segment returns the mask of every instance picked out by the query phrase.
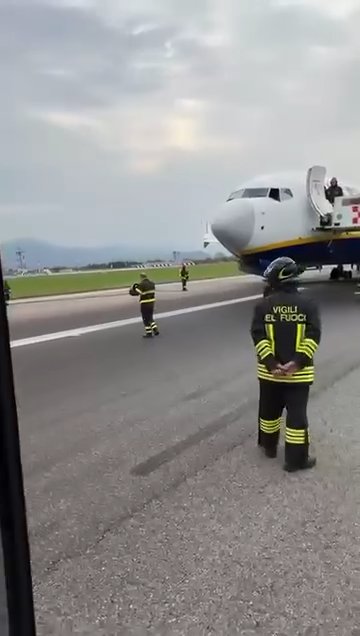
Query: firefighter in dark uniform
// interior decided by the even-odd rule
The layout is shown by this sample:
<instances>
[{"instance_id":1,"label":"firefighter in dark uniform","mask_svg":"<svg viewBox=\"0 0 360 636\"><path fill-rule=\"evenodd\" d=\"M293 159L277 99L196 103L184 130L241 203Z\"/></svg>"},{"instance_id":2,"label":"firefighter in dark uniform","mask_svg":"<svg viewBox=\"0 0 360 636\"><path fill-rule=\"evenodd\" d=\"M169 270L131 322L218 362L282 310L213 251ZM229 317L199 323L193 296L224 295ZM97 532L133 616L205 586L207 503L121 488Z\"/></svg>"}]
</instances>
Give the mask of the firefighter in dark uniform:
<instances>
[{"instance_id":1,"label":"firefighter in dark uniform","mask_svg":"<svg viewBox=\"0 0 360 636\"><path fill-rule=\"evenodd\" d=\"M182 291L187 291L187 283L189 279L189 272L184 262L180 270L180 276L182 284Z\"/></svg>"},{"instance_id":2,"label":"firefighter in dark uniform","mask_svg":"<svg viewBox=\"0 0 360 636\"><path fill-rule=\"evenodd\" d=\"M338 197L343 196L343 189L338 184L336 177L331 178L330 186L326 189L326 197L329 202L333 205L334 205L335 198Z\"/></svg>"},{"instance_id":3,"label":"firefighter in dark uniform","mask_svg":"<svg viewBox=\"0 0 360 636\"><path fill-rule=\"evenodd\" d=\"M281 257L271 262L263 274L267 285L267 295L255 306L251 328L251 335L258 359L257 372L260 386L258 442L268 457L276 457L280 433L282 412L286 408L287 412L285 436L285 460L284 469L290 472L301 469L310 468L316 464L316 458L309 456L309 439L307 409L310 387L314 380L314 366L313 357L319 345L321 336L321 325L319 311L314 302L300 294L297 287L297 277L302 270L291 258Z\"/></svg>"},{"instance_id":4,"label":"firefighter in dark uniform","mask_svg":"<svg viewBox=\"0 0 360 636\"><path fill-rule=\"evenodd\" d=\"M129 289L129 294L133 296L139 296L140 308L142 318L145 330L144 338L151 338L159 335L159 330L153 316L155 305L155 286L154 282L150 280L145 273L140 273L140 283L136 283Z\"/></svg>"}]
</instances>

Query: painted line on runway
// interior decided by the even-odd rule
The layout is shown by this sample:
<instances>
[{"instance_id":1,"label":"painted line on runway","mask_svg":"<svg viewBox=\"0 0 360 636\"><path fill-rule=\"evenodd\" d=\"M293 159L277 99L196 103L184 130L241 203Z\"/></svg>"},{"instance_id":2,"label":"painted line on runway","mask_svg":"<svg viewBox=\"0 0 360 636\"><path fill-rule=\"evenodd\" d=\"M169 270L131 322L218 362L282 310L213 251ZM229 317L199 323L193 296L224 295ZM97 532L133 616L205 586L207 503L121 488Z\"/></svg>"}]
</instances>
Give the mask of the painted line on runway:
<instances>
[{"instance_id":1,"label":"painted line on runway","mask_svg":"<svg viewBox=\"0 0 360 636\"><path fill-rule=\"evenodd\" d=\"M124 319L112 322L71 329L64 331L45 334L11 341L11 348L16 348L39 344L73 337L78 337L89 334L127 326L137 324L142 322L141 317L132 317L134 318ZM216 302L208 304L184 308L156 314L156 319L170 318L212 309L215 309L259 299L262 298L262 294L258 294L230 300Z\"/></svg>"}]
</instances>

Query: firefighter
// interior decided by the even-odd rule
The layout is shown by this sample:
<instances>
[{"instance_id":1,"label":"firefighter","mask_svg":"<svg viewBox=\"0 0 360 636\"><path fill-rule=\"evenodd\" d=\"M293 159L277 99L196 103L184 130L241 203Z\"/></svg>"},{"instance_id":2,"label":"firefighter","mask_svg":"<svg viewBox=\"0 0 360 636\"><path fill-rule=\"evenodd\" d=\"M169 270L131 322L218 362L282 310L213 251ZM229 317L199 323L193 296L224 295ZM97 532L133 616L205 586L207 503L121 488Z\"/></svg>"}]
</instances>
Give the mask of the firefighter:
<instances>
[{"instance_id":1,"label":"firefighter","mask_svg":"<svg viewBox=\"0 0 360 636\"><path fill-rule=\"evenodd\" d=\"M187 283L189 279L189 272L185 264L184 262L180 270L180 276L182 283L182 291L188 291L187 288Z\"/></svg>"},{"instance_id":2,"label":"firefighter","mask_svg":"<svg viewBox=\"0 0 360 636\"><path fill-rule=\"evenodd\" d=\"M333 177L330 182L330 186L326 189L326 197L331 204L334 205L335 198L338 197L343 196L343 191L342 187L338 185L337 177Z\"/></svg>"},{"instance_id":3,"label":"firefighter","mask_svg":"<svg viewBox=\"0 0 360 636\"><path fill-rule=\"evenodd\" d=\"M321 323L318 308L314 302L300 294L297 287L297 278L302 269L289 257L280 257L269 264L264 273L268 294L255 306L251 327L251 336L254 343L258 361L257 372L260 388L258 421L258 442L268 457L276 457L280 433L282 412L286 407L287 413L285 435L285 460L284 469L290 472L315 466L317 458L309 456L309 439L307 409L310 387L314 380L314 366L313 357L319 345L321 336Z\"/></svg>"},{"instance_id":4,"label":"firefighter","mask_svg":"<svg viewBox=\"0 0 360 636\"><path fill-rule=\"evenodd\" d=\"M145 330L144 338L152 338L153 335L158 336L160 332L153 316L155 304L155 283L149 279L145 273L140 273L140 283L134 283L128 293L133 296L139 296L140 308L142 318Z\"/></svg>"}]
</instances>

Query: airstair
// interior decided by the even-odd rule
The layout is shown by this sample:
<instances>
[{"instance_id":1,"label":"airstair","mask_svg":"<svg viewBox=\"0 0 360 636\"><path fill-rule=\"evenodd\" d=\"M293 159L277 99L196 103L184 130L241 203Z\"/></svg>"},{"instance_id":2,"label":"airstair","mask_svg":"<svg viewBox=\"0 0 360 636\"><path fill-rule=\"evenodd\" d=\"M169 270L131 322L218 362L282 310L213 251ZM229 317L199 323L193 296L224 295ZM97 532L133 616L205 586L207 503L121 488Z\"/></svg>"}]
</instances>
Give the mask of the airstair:
<instances>
[{"instance_id":1,"label":"airstair","mask_svg":"<svg viewBox=\"0 0 360 636\"><path fill-rule=\"evenodd\" d=\"M344 232L353 232L360 231L360 193L351 188L347 188L343 187L344 196L336 198L333 205L326 199L325 192L325 186L326 168L319 166L314 166L308 169L306 187L308 200L316 215L317 223L313 229L314 231Z\"/></svg>"}]
</instances>

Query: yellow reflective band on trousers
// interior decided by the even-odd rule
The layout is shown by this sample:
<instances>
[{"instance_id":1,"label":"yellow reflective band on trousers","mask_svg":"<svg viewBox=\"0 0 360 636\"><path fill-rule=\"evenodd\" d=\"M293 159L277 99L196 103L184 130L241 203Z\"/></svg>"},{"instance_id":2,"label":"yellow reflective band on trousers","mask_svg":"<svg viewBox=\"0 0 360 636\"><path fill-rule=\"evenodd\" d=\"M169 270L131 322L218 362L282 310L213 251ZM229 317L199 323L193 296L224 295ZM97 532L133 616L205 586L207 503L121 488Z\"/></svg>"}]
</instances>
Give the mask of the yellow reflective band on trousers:
<instances>
[{"instance_id":1,"label":"yellow reflective band on trousers","mask_svg":"<svg viewBox=\"0 0 360 636\"><path fill-rule=\"evenodd\" d=\"M257 366L257 374L259 379L273 382L290 383L312 383L314 380L315 374L313 365L304 368L296 372L292 375L286 376L273 376L270 371L269 372L265 365L259 362Z\"/></svg>"},{"instance_id":2,"label":"yellow reflective band on trousers","mask_svg":"<svg viewBox=\"0 0 360 636\"><path fill-rule=\"evenodd\" d=\"M286 427L285 436L285 442L288 444L299 445L303 445L306 443L307 439L306 433L306 429L295 429Z\"/></svg>"},{"instance_id":3,"label":"yellow reflective band on trousers","mask_svg":"<svg viewBox=\"0 0 360 636\"><path fill-rule=\"evenodd\" d=\"M266 420L262 418L260 418L260 430L265 433L270 434L276 433L276 432L280 431L281 425L281 418L278 418L274 420Z\"/></svg>"},{"instance_id":4,"label":"yellow reflective band on trousers","mask_svg":"<svg viewBox=\"0 0 360 636\"><path fill-rule=\"evenodd\" d=\"M305 338L305 324L297 324L296 345L296 353L302 353L306 355L311 359L312 359L318 347L318 343L314 340L310 338Z\"/></svg>"}]
</instances>

